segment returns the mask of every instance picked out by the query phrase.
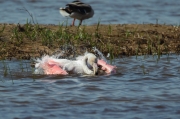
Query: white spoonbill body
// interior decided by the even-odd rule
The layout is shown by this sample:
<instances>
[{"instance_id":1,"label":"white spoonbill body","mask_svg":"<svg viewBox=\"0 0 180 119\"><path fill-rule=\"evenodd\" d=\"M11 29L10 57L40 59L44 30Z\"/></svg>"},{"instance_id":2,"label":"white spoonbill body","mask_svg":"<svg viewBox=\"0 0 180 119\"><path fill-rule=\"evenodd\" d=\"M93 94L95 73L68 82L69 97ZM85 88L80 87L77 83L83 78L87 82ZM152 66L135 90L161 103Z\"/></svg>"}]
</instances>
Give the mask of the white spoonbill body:
<instances>
[{"instance_id":1,"label":"white spoonbill body","mask_svg":"<svg viewBox=\"0 0 180 119\"><path fill-rule=\"evenodd\" d=\"M97 58L94 54L90 53L86 53L84 56L80 56L75 60L62 59L58 59L55 57L45 56L40 59L36 60L35 68L35 74L59 74L66 75L70 73L82 74L91 75L96 75L96 74L98 70L97 62Z\"/></svg>"}]
</instances>

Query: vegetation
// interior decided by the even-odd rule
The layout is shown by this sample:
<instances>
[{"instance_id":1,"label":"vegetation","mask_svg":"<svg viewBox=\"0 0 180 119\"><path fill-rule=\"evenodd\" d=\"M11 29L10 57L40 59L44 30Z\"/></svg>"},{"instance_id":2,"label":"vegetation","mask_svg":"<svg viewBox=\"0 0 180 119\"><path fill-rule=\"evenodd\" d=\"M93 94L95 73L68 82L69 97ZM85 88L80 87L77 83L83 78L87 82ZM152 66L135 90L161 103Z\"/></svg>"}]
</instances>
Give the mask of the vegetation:
<instances>
[{"instance_id":1,"label":"vegetation","mask_svg":"<svg viewBox=\"0 0 180 119\"><path fill-rule=\"evenodd\" d=\"M0 24L0 59L8 59L14 57L18 59L29 59L32 57L38 57L44 54L51 54L58 50L66 45L73 46L73 50L78 54L82 54L87 50L91 53L92 47L96 47L106 55L109 53L111 59L118 56L123 55L129 56L132 55L145 55L149 54L151 55L156 54L159 56L162 54L179 53L180 49L180 27L178 26L167 25L149 24L133 24L105 25L101 25L99 20L98 25L86 26L75 26L73 27L62 24L56 25L43 25L32 23L27 20L27 23L22 25L18 24Z\"/></svg>"},{"instance_id":2,"label":"vegetation","mask_svg":"<svg viewBox=\"0 0 180 119\"><path fill-rule=\"evenodd\" d=\"M93 52L93 47L95 47L101 51L104 55L108 55L111 63L112 63L114 58L123 55L127 56L134 55L138 56L141 55L149 55L156 56L157 62L162 54L176 53L179 54L180 50L180 28L179 26L151 24L138 24L106 25L101 25L99 20L98 25L86 26L73 26L73 27L62 24L56 25L42 25L38 24L33 21L32 23L27 20L26 24L0 24L0 58L3 68L3 73L4 77L11 76L13 82L13 74L8 63L3 60L15 58L21 61L19 69L23 72L33 72L33 69L28 69L27 63L23 63L24 58L28 60L32 58L39 57L45 54L51 54L59 52L66 50L71 55L77 55L82 54L86 51ZM146 70L143 64L141 67L144 74L150 73Z\"/></svg>"}]
</instances>

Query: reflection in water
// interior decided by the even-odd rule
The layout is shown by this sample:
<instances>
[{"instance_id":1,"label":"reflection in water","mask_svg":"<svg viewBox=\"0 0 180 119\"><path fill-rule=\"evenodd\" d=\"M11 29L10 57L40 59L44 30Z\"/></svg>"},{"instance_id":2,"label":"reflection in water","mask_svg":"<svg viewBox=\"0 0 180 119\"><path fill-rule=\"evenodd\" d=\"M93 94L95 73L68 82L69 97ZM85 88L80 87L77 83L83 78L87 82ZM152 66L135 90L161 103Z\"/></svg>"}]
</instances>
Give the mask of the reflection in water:
<instances>
[{"instance_id":1,"label":"reflection in water","mask_svg":"<svg viewBox=\"0 0 180 119\"><path fill-rule=\"evenodd\" d=\"M163 118L178 118L180 113L180 103L179 99L180 97L179 93L180 91L179 87L180 79L180 67L179 65L180 57L177 55L170 54L172 55L164 55L158 60L156 56L147 56L129 57L119 58L115 59L113 63L118 67L116 74L110 75L88 76L71 75L65 76L51 75L53 76L37 75L32 75L33 69L30 65L30 61L5 61L0 63L0 72L1 76L0 91L1 96L0 101L0 115L4 118L71 118L112 118L118 118L120 117L124 119L129 118ZM7 71L9 75L4 75L6 65L8 67Z\"/></svg>"}]
</instances>

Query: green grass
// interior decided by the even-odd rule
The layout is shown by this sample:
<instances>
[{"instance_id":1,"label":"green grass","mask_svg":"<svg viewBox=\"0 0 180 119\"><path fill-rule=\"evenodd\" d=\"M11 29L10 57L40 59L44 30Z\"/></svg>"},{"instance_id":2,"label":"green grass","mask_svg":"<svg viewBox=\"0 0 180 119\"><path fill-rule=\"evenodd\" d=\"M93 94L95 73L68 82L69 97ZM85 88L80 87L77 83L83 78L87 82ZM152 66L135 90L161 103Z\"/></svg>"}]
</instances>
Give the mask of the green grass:
<instances>
[{"instance_id":1,"label":"green grass","mask_svg":"<svg viewBox=\"0 0 180 119\"><path fill-rule=\"evenodd\" d=\"M2 27L0 30L0 38L3 33L5 29L6 25L4 23Z\"/></svg>"},{"instance_id":2,"label":"green grass","mask_svg":"<svg viewBox=\"0 0 180 119\"><path fill-rule=\"evenodd\" d=\"M179 25L174 26L170 31L167 28L167 32L169 31L169 33L163 32L158 32L157 30L151 31L153 30L140 30L140 24L133 28L131 28L126 24L121 25L120 29L116 29L112 24L106 25L108 27L104 28L101 24L101 20L99 19L94 27L94 31L90 32L88 26L84 25L74 27L73 31L69 25L68 27L68 20L58 24L55 29L49 28L48 25L41 25L36 22L32 14L28 12L28 10L24 8L25 11L30 15L31 19L27 19L25 24L18 24L10 30L11 32L9 33L10 39L6 38L5 31L7 27L5 24L1 25L0 30L0 41L2 40L4 42L1 42L0 55L1 59L5 60L9 54L8 50L9 45L13 45L14 47L21 48L28 41L32 46L38 42L41 46L48 46L46 47L53 50L65 45L73 45L74 49L83 48L91 52L92 47L96 47L105 55L109 54L110 63L112 63L115 58L121 55L128 55L126 56L135 55L137 59L138 55L144 55L144 57L151 55L158 61L159 61L163 53L168 54L172 51L168 41L177 42L176 51L174 52L180 53L180 45L178 45L180 36L180 29ZM12 73L11 72L9 65L3 61L3 75L6 76ZM25 68L22 60L20 58L20 66L21 72L29 71L27 64L26 64ZM148 74L143 64L141 67L144 74ZM157 18L156 22L155 27L159 26ZM34 48L32 52L36 52ZM80 54L85 53L83 52L79 52ZM5 42L9 40L12 42ZM134 49L130 48L134 46ZM44 52L40 53L43 55Z\"/></svg>"},{"instance_id":3,"label":"green grass","mask_svg":"<svg viewBox=\"0 0 180 119\"><path fill-rule=\"evenodd\" d=\"M18 26L14 28L12 32L14 32L12 34L12 38L11 38L16 45L18 46L22 44L23 43L23 39L24 37L23 33L19 32L18 27L20 26Z\"/></svg>"},{"instance_id":4,"label":"green grass","mask_svg":"<svg viewBox=\"0 0 180 119\"><path fill-rule=\"evenodd\" d=\"M30 20L26 19L26 24L20 25L21 24L16 25L12 30L11 28L11 33L9 34L11 42L15 47L22 47L28 40L28 43L38 43L42 46L46 46L50 49L55 49L64 45L71 45L77 48L83 46L89 50L93 47L96 47L105 54L111 53L112 58L117 57L120 55L149 55L157 54L159 59L162 53L169 53L171 50L169 46L168 41L162 36L166 33L159 33L161 32L147 30L147 31L140 30L140 25L135 26L134 28L130 28L129 26L125 24L121 25L120 29L114 29L114 25L109 24L105 29L101 24L99 19L96 26L94 26L94 31L89 32L89 28L85 25L79 26L74 27L74 31L68 25L68 20L57 25L55 29L49 28L48 25L40 25L36 22L31 14L25 9L29 14L32 18ZM175 26L172 32L174 32L174 38L176 42L179 42L179 34L178 30L180 29L179 26ZM0 32L0 39L4 34L6 27L6 25L1 25ZM0 44L3 49L7 49L8 43L4 42ZM1 55L1 59L5 58L5 50L0 51ZM176 49L177 53L178 52L180 45ZM170 35L166 37L171 37ZM163 42L162 44L162 40L164 40Z\"/></svg>"}]
</instances>

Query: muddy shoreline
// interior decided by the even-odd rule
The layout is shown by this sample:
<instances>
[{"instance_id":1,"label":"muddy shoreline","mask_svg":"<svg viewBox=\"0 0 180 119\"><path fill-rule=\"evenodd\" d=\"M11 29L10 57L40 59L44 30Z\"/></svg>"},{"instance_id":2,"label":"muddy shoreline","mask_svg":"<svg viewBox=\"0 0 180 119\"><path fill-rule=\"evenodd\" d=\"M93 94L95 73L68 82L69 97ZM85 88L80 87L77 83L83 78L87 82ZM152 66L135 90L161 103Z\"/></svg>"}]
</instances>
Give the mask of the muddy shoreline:
<instances>
[{"instance_id":1,"label":"muddy shoreline","mask_svg":"<svg viewBox=\"0 0 180 119\"><path fill-rule=\"evenodd\" d=\"M155 54L159 55L164 54L175 53L179 54L180 50L180 27L178 26L167 25L153 24L129 24L103 25L99 24L90 26L75 26L51 25L46 25L32 24L28 23L26 24L0 24L0 59L9 59L13 58L20 59L26 59L28 60L32 58L39 57L45 54L52 54L55 52L59 52L62 50L66 49L68 55L68 52L71 56L74 52L76 55L84 53L86 50L92 53L92 47L96 47L106 55L109 53L111 58L116 57L123 55L125 56L140 55L150 54L149 55Z\"/></svg>"}]
</instances>

